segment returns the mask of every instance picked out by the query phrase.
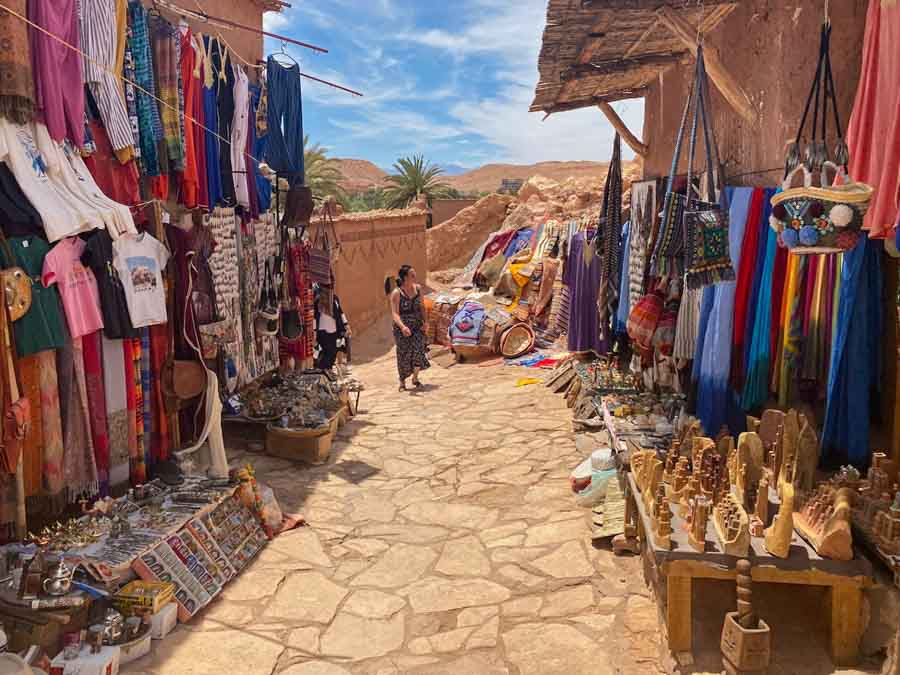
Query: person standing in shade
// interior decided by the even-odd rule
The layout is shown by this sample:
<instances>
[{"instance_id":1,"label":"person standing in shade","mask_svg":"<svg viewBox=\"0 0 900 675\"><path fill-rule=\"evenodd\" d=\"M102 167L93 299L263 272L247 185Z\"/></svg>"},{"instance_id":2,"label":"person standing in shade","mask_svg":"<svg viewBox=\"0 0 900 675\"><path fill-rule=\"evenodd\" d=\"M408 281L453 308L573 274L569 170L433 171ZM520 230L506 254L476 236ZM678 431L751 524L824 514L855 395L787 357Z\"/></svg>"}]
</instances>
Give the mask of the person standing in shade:
<instances>
[{"instance_id":1,"label":"person standing in shade","mask_svg":"<svg viewBox=\"0 0 900 675\"><path fill-rule=\"evenodd\" d=\"M385 278L385 293L389 295L393 327L393 333L396 345L396 356L400 382L399 387L400 392L406 390L406 380L412 375L412 384L416 389L422 386L419 377L420 371L430 367L427 356L424 328L425 319L421 296L421 288L417 283L415 270L409 265L404 265L399 269L397 279Z\"/></svg>"},{"instance_id":2,"label":"person standing in shade","mask_svg":"<svg viewBox=\"0 0 900 675\"><path fill-rule=\"evenodd\" d=\"M350 339L351 333L349 322L341 306L340 300L333 290L333 286L321 285L316 289L315 306L315 319L318 354L316 361L316 367L323 370L328 370L334 366L341 341L346 345L346 340Z\"/></svg>"}]
</instances>

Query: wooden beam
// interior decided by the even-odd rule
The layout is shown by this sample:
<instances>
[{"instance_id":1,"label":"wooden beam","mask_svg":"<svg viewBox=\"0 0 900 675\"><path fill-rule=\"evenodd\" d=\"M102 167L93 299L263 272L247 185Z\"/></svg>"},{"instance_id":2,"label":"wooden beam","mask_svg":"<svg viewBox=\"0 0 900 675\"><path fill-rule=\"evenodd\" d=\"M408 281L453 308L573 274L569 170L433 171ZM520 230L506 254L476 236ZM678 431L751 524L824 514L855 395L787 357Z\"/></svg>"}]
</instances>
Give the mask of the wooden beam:
<instances>
[{"instance_id":1,"label":"wooden beam","mask_svg":"<svg viewBox=\"0 0 900 675\"><path fill-rule=\"evenodd\" d=\"M585 95L584 97L577 100L569 101L562 103L552 103L533 105L529 108L529 112L543 112L548 116L551 114L584 108L597 106L600 102L612 102L629 99L638 98L645 95L647 88L642 86L638 88L618 91L613 94L598 96Z\"/></svg>"},{"instance_id":2,"label":"wooden beam","mask_svg":"<svg viewBox=\"0 0 900 675\"><path fill-rule=\"evenodd\" d=\"M660 20L657 16L654 20L635 42L629 48L624 54L622 58L628 58L643 45L643 44L656 29L658 27Z\"/></svg>"},{"instance_id":3,"label":"wooden beam","mask_svg":"<svg viewBox=\"0 0 900 675\"><path fill-rule=\"evenodd\" d=\"M704 46L704 53L706 69L713 82L732 107L750 124L755 124L757 117L757 112L745 91L729 73L722 62L716 49L710 46ZM698 32L696 28L679 16L669 7L664 6L658 10L658 14L663 24L696 56L698 47L697 36Z\"/></svg>"},{"instance_id":4,"label":"wooden beam","mask_svg":"<svg viewBox=\"0 0 900 675\"><path fill-rule=\"evenodd\" d=\"M687 52L676 52L678 53L641 55L630 58L581 64L575 64L560 72L560 81L565 82L609 74L618 73L645 66L656 67L664 67L675 64L686 56Z\"/></svg>"},{"instance_id":5,"label":"wooden beam","mask_svg":"<svg viewBox=\"0 0 900 675\"><path fill-rule=\"evenodd\" d=\"M600 102L598 106L629 147L638 155L642 157L646 156L648 152L648 146L640 141L628 128L628 127L608 102Z\"/></svg>"}]
</instances>

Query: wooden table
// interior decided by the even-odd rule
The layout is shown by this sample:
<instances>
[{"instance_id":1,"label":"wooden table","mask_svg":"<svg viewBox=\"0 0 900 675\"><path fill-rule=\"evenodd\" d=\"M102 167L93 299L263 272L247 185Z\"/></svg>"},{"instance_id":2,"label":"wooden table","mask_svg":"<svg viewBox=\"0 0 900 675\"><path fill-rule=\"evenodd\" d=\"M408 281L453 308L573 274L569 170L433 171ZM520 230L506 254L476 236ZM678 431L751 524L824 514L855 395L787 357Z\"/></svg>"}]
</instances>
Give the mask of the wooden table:
<instances>
[{"instance_id":1,"label":"wooden table","mask_svg":"<svg viewBox=\"0 0 900 675\"><path fill-rule=\"evenodd\" d=\"M826 587L829 591L830 635L830 649L833 662L838 666L852 665L857 661L863 628L862 590L873 583L871 563L857 551L854 560L845 562L821 558L795 531L788 559L780 559L765 552L762 537L753 537L748 558L752 564L752 579L760 583L776 583ZM666 604L661 609L667 630L669 647L674 653L692 651L692 583L694 579L735 580L737 558L724 554L718 542L712 525L707 529L706 552L698 552L688 544L683 519L673 512L672 523L672 550L658 549L647 534L651 529L651 523L632 475L628 473L628 496L642 545L641 552L648 581L654 585L658 600Z\"/></svg>"}]
</instances>

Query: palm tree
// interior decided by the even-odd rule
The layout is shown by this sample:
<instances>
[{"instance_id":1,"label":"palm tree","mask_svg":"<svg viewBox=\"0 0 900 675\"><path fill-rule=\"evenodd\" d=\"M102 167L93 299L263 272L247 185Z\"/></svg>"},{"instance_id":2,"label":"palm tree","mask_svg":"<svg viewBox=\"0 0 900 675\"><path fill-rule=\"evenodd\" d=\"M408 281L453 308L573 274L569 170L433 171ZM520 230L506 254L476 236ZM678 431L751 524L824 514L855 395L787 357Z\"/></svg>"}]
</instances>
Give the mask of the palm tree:
<instances>
[{"instance_id":1,"label":"palm tree","mask_svg":"<svg viewBox=\"0 0 900 675\"><path fill-rule=\"evenodd\" d=\"M336 161L327 155L327 150L319 144L310 144L309 135L304 135L304 157L305 183L311 190L315 201L319 202L329 196L341 198L345 195L340 183L343 175Z\"/></svg>"},{"instance_id":2,"label":"palm tree","mask_svg":"<svg viewBox=\"0 0 900 675\"><path fill-rule=\"evenodd\" d=\"M438 177L443 174L443 170L438 166L426 161L422 155L416 155L411 158L407 157L401 158L392 166L396 173L386 178L392 185L386 193L389 208L404 208L417 199L424 196L430 205L432 198L445 196L451 188L448 184L439 181Z\"/></svg>"}]
</instances>

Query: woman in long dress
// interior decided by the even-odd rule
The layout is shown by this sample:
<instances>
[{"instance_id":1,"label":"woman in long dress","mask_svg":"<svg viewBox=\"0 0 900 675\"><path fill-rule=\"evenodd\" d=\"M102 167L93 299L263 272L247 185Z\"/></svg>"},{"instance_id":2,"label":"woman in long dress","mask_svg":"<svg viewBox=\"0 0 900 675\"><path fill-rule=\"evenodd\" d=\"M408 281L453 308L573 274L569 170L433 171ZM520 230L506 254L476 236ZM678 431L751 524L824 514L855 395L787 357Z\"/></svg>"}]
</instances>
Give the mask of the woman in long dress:
<instances>
[{"instance_id":1,"label":"woman in long dress","mask_svg":"<svg viewBox=\"0 0 900 675\"><path fill-rule=\"evenodd\" d=\"M397 279L391 280L389 276L385 281L385 290L390 296L390 302L399 378L399 391L406 391L406 380L412 375L412 384L416 389L422 386L418 376L421 370L429 368L426 349L427 345L424 329L425 320L420 287L416 281L416 271L409 265L404 265L399 269Z\"/></svg>"}]
</instances>

